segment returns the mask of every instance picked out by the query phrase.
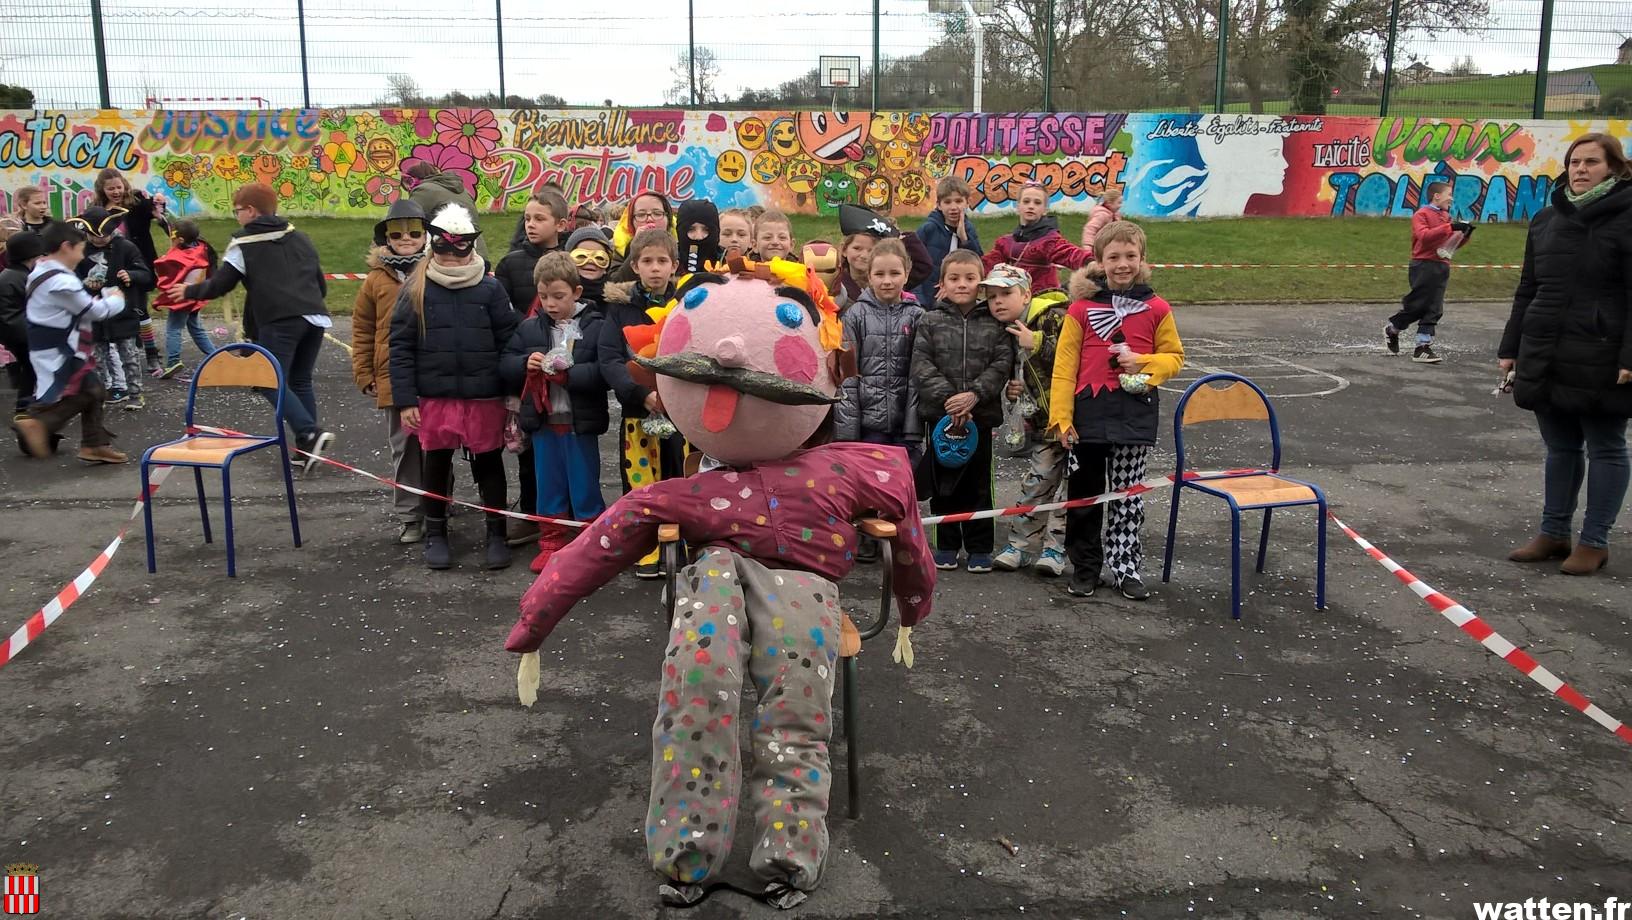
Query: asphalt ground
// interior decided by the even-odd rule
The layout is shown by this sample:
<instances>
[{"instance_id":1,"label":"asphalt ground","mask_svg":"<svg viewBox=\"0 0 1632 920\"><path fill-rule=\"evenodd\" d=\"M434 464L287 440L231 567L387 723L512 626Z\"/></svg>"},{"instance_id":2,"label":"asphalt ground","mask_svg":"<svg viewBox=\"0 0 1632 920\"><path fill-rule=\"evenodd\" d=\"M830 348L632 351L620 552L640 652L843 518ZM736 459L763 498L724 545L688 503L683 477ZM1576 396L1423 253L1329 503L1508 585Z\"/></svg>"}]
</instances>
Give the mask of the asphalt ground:
<instances>
[{"instance_id":1,"label":"asphalt ground","mask_svg":"<svg viewBox=\"0 0 1632 920\"><path fill-rule=\"evenodd\" d=\"M843 743L835 743L833 843L822 888L797 912L809 917L1474 917L1474 901L1632 899L1631 748L1483 650L1332 529L1328 610L1314 609L1314 515L1306 509L1277 515L1267 575L1247 575L1244 619L1230 621L1226 512L1193 495L1185 500L1173 582L1159 584L1167 494L1154 493L1144 534L1151 600L1068 598L1062 579L944 572L934 614L915 634L917 665L911 672L889 662L890 632L863 649L859 681L866 809L858 821L844 817ZM202 544L190 486L180 474L158 495L158 574L146 574L139 526L91 591L0 674L0 864L37 863L44 917L283 918L662 917L641 837L657 676L666 635L654 585L623 574L575 610L544 648L543 693L532 711L516 704L513 657L501 649L529 572L478 569L479 514L455 516L456 569L427 573L415 547L400 547L382 487L331 468L297 482L305 547L293 549L271 458L247 460L237 476L238 578L226 579L217 499L215 545ZM1288 473L1323 484L1341 517L1416 574L1466 605L1611 714L1632 719L1632 562L1617 554L1601 577L1577 579L1503 560L1538 522L1542 448L1531 417L1491 391L1503 305L1453 304L1440 331L1445 364L1427 367L1382 352L1383 305L1181 307L1192 367L1242 370L1277 396ZM119 530L137 490L137 468L20 459L8 443L0 454L0 560L8 632L73 578ZM339 460L387 473L383 419L351 385L345 353L331 346L320 359L319 399ZM145 412L112 414L121 447L133 451L180 430L185 386L155 381ZM1220 429L1195 462L1204 468L1264 462L1241 432ZM203 419L249 429L265 411L249 397L222 401ZM771 909L720 893L690 917L770 916ZM875 589L876 569L859 568L844 585L859 605ZM999 503L1015 499L1021 461L1001 462ZM1153 471L1172 467L1166 426ZM606 494L617 492L611 449L604 449ZM746 882L741 840L732 873Z\"/></svg>"}]
</instances>

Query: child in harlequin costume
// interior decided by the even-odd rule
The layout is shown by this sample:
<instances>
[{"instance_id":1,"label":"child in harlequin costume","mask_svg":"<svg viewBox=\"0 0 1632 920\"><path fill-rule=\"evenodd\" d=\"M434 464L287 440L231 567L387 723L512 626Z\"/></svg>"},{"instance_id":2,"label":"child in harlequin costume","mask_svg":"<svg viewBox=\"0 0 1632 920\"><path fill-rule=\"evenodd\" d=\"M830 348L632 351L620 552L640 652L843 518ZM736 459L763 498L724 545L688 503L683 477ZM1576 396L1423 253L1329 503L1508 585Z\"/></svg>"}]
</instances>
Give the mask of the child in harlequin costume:
<instances>
[{"instance_id":1,"label":"child in harlequin costume","mask_svg":"<svg viewBox=\"0 0 1632 920\"><path fill-rule=\"evenodd\" d=\"M730 278L706 274L691 277L660 325L629 329L637 365L650 370L674 423L707 457L702 473L637 489L618 501L572 544L556 552L521 602L521 615L505 647L524 654L518 678L524 704L536 697L539 646L572 606L655 546L658 525L671 521L700 556L680 575L653 734L653 777L645 834L652 865L668 881L660 891L670 904L693 904L707 895L729 856L739 806L751 809L756 828L749 869L767 885L763 897L780 908L797 905L821 880L828 843L831 707L842 619L834 585L852 568L858 535L851 520L875 512L896 522L894 587L901 620L895 659L911 666L910 630L929 614L935 575L919 519L910 464L902 447L841 442L799 449L821 425L838 390L841 334L833 305L819 282L797 262L752 263L736 257ZM753 764L746 784L741 775L737 726L744 671L751 675L760 699L752 723Z\"/></svg>"}]
</instances>

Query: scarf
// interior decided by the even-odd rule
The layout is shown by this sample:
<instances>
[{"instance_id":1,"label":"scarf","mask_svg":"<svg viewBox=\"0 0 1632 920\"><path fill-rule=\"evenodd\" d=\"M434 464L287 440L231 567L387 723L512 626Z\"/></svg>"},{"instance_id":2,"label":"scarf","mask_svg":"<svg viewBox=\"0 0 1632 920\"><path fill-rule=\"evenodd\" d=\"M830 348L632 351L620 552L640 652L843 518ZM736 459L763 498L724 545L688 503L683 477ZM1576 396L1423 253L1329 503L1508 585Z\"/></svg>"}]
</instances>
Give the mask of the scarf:
<instances>
[{"instance_id":1,"label":"scarf","mask_svg":"<svg viewBox=\"0 0 1632 920\"><path fill-rule=\"evenodd\" d=\"M1595 186L1578 195L1570 190L1566 180L1563 197L1578 209L1586 206L1602 198L1610 192L1621 180L1617 177L1611 176Z\"/></svg>"},{"instance_id":2,"label":"scarf","mask_svg":"<svg viewBox=\"0 0 1632 920\"><path fill-rule=\"evenodd\" d=\"M1013 240L1018 243L1028 243L1058 230L1057 219L1050 215L1046 215L1031 224L1021 224L1012 235Z\"/></svg>"},{"instance_id":3,"label":"scarf","mask_svg":"<svg viewBox=\"0 0 1632 920\"><path fill-rule=\"evenodd\" d=\"M409 274L426 255L426 248L408 255L398 255L386 248L382 249L378 257L380 264L394 271L399 275L399 279Z\"/></svg>"},{"instance_id":4,"label":"scarf","mask_svg":"<svg viewBox=\"0 0 1632 920\"><path fill-rule=\"evenodd\" d=\"M485 263L479 258L473 258L462 265L446 266L432 259L427 266L427 278L442 287L455 290L473 287L485 278Z\"/></svg>"}]
</instances>

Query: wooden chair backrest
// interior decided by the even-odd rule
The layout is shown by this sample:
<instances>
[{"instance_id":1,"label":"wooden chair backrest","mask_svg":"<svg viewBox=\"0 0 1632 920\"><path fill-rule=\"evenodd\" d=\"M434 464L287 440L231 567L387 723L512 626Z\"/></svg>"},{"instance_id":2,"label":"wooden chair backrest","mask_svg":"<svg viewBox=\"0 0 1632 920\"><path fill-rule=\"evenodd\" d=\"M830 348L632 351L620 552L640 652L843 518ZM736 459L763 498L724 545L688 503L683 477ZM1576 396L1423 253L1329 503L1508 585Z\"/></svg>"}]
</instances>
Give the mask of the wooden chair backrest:
<instances>
[{"instance_id":1,"label":"wooden chair backrest","mask_svg":"<svg viewBox=\"0 0 1632 920\"><path fill-rule=\"evenodd\" d=\"M1210 384L1200 387L1189 395L1181 420L1181 424L1188 425L1211 421L1254 420L1268 421L1270 416L1266 401L1253 387L1237 379L1221 387Z\"/></svg>"},{"instance_id":2,"label":"wooden chair backrest","mask_svg":"<svg viewBox=\"0 0 1632 920\"><path fill-rule=\"evenodd\" d=\"M278 388L278 375L275 366L264 354L255 351L241 352L223 352L212 355L198 373L195 382L197 387L256 387L274 389Z\"/></svg>"}]
</instances>

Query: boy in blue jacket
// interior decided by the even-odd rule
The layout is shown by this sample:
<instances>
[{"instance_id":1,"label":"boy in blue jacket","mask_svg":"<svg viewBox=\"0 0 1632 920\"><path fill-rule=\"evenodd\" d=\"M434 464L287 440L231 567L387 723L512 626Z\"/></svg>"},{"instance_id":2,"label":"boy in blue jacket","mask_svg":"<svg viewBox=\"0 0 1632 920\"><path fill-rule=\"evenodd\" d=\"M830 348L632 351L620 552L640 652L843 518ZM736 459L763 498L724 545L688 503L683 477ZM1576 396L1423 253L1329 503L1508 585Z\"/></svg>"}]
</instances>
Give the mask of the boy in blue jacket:
<instances>
[{"instance_id":1,"label":"boy in blue jacket","mask_svg":"<svg viewBox=\"0 0 1632 920\"><path fill-rule=\"evenodd\" d=\"M926 249L932 264L930 275L915 291L919 302L926 305L935 303L942 262L949 252L956 250L966 250L978 255L983 253L977 230L966 213L971 192L970 186L962 179L955 176L948 176L939 181L936 186L937 206L915 232Z\"/></svg>"}]
</instances>

